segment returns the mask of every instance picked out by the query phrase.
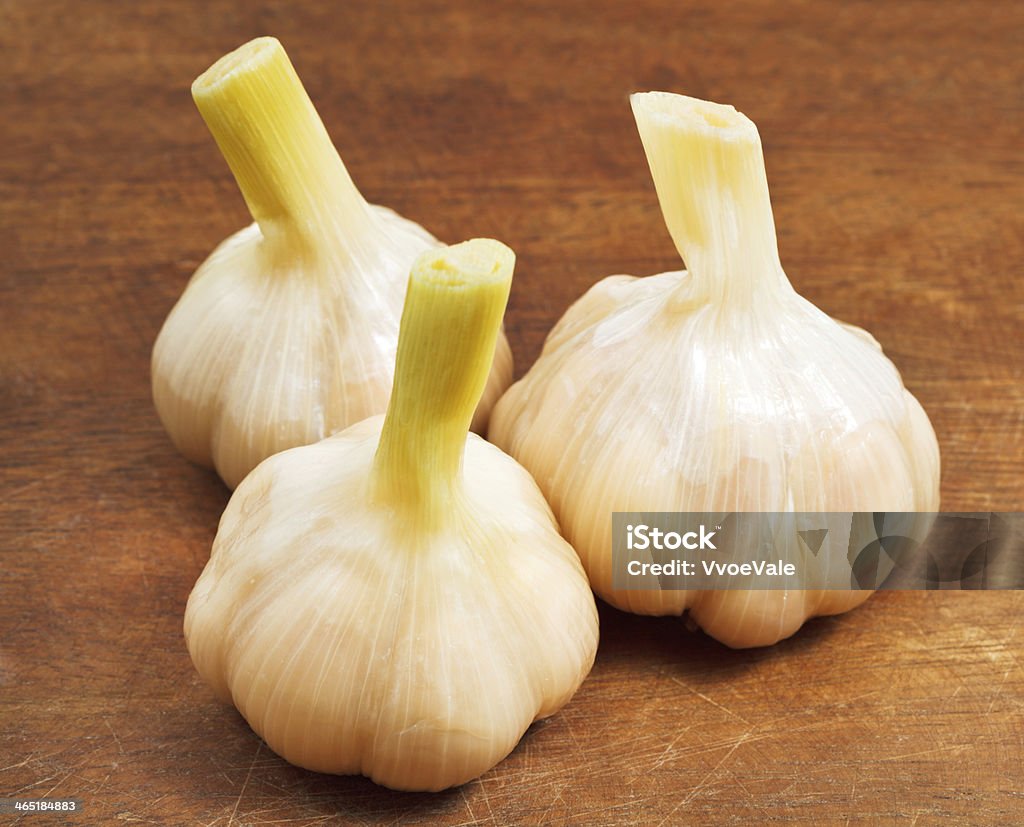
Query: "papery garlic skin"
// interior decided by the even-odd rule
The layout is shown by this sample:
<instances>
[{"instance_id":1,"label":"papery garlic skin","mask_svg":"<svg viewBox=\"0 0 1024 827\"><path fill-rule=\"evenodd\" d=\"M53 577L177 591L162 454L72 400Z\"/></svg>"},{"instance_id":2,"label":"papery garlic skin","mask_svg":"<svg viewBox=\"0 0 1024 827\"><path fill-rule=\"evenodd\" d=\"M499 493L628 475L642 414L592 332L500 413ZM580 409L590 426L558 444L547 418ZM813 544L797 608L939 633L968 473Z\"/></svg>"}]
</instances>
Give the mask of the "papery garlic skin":
<instances>
[{"instance_id":1,"label":"papery garlic skin","mask_svg":"<svg viewBox=\"0 0 1024 827\"><path fill-rule=\"evenodd\" d=\"M561 536L547 503L529 474L499 449L466 431L483 383L511 277L512 253L496 242L475 241L424 257L414 271L399 350L396 383L387 419L375 416L319 443L279 453L259 465L235 491L222 518L210 560L188 602L184 629L196 669L224 699L230 699L273 750L297 765L321 772L365 775L386 786L403 790L440 790L480 776L511 751L533 720L551 715L570 699L593 664L597 642L597 617L593 597L576 554Z\"/></svg>"},{"instance_id":2,"label":"papery garlic skin","mask_svg":"<svg viewBox=\"0 0 1024 827\"><path fill-rule=\"evenodd\" d=\"M612 589L611 516L614 511L757 512L935 511L939 501L939 451L929 420L871 334L832 319L794 292L779 263L759 137L755 125L732 108L663 93L633 95L633 106L669 230L690 269L641 279L618 275L601 281L569 309L551 333L535 366L498 401L488 436L530 470L547 497L565 534L581 557L595 591L614 606L641 614L670 615L688 612L706 632L734 648L770 644L793 634L809 617L846 611L866 599L871 592L825 590L810 559L805 567L805 591L645 591Z\"/></svg>"},{"instance_id":3,"label":"papery garlic skin","mask_svg":"<svg viewBox=\"0 0 1024 827\"><path fill-rule=\"evenodd\" d=\"M194 83L193 96L232 169L256 222L225 240L199 268L166 321L154 347L152 369L154 399L160 418L179 450L192 461L215 468L232 489L259 461L281 450L317 441L386 408L391 390L398 328L409 269L417 255L440 244L428 231L388 209L367 203L356 189L278 40L262 37L224 57ZM483 432L492 406L512 379L512 355L503 333L496 344L492 369L472 426Z\"/></svg>"},{"instance_id":4,"label":"papery garlic skin","mask_svg":"<svg viewBox=\"0 0 1024 827\"><path fill-rule=\"evenodd\" d=\"M338 505L363 499L384 417L374 417L318 444L283 452L265 461L238 487L222 519L210 562L189 599L185 631L196 669L224 700L230 700L274 751L296 765L321 772L363 775L394 789L436 790L464 783L490 769L511 751L534 720L552 715L572 696L592 664L596 646L596 609L575 551L560 537L545 501L528 473L498 449L473 434L465 443L466 534L409 532L388 505L360 510ZM313 475L322 486L312 491L304 481Z\"/></svg>"}]
</instances>

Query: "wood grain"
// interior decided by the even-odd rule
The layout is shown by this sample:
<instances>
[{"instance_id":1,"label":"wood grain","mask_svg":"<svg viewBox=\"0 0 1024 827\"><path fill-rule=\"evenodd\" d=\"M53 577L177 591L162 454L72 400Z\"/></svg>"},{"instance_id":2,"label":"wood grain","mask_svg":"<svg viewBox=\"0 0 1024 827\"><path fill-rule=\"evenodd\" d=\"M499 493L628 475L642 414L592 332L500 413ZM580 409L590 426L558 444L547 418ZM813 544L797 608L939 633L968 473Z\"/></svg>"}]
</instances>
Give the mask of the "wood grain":
<instances>
[{"instance_id":1,"label":"wood grain","mask_svg":"<svg viewBox=\"0 0 1024 827\"><path fill-rule=\"evenodd\" d=\"M159 427L149 396L148 355L159 326L193 270L218 241L247 221L242 200L187 94L190 81L220 54L261 33L284 41L359 185L370 199L392 206L448 240L494 234L520 254L507 326L520 371L534 359L551 324L592 282L613 272L645 274L676 267L626 100L632 90L662 88L733 103L760 125L785 266L797 288L829 313L873 330L933 419L943 450L943 507L948 510L1020 510L1024 503L1024 167L1021 160L1024 10L1013 2L785 3L389 3L67 2L1 4L2 92L0 343L0 796L77 796L85 803L81 824L564 823L1016 823L1024 819L1024 594L888 593L848 616L810 623L796 638L766 651L732 652L670 620L639 619L602 607L602 644L594 672L570 707L529 733L511 757L478 781L444 795L395 795L364 780L318 776L292 768L268 751L234 711L217 703L191 667L180 632L184 602L206 558L227 493L213 475L181 460Z\"/></svg>"}]
</instances>

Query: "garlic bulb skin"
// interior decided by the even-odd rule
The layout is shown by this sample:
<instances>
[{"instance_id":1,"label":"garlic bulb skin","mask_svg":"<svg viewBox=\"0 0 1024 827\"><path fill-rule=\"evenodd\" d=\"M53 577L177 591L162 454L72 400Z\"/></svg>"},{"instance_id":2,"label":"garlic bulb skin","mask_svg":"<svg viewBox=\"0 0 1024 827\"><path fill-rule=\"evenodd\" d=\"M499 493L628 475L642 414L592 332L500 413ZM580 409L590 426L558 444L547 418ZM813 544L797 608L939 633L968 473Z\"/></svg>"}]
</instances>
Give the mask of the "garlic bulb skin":
<instances>
[{"instance_id":1,"label":"garlic bulb skin","mask_svg":"<svg viewBox=\"0 0 1024 827\"><path fill-rule=\"evenodd\" d=\"M440 244L427 230L386 208L368 204L355 187L279 41L260 37L222 58L193 83L193 97L231 168L256 222L225 240L199 268L161 329L152 354L152 386L157 412L176 446L189 460L216 469L231 489L264 458L282 450L315 441L386 409L391 389L399 321L409 269L417 255ZM484 432L491 407L512 379L512 356L504 334L499 335L487 387L474 417L474 429Z\"/></svg>"},{"instance_id":2,"label":"garlic bulb skin","mask_svg":"<svg viewBox=\"0 0 1024 827\"><path fill-rule=\"evenodd\" d=\"M870 592L825 590L809 560L804 591L619 591L612 587L611 516L614 511L761 512L935 511L939 501L939 451L929 419L870 333L832 319L794 291L780 265L759 136L753 123L730 107L665 93L634 94L632 104L668 228L689 269L640 279L616 275L599 282L568 310L550 334L538 362L498 401L488 436L530 470L547 497L566 536L579 553L596 593L615 606L639 614L672 615L688 612L708 634L733 647L765 646L793 634L809 617L847 611L867 598Z\"/></svg>"},{"instance_id":3,"label":"garlic bulb skin","mask_svg":"<svg viewBox=\"0 0 1024 827\"><path fill-rule=\"evenodd\" d=\"M499 449L466 430L482 389L509 287L514 258L509 248L489 240L477 240L422 256L413 270L399 342L395 389L386 417L373 417L319 443L279 453L259 465L235 491L222 518L211 557L188 601L184 630L195 667L220 696L232 701L273 750L296 765L321 772L364 775L399 790L440 790L478 777L512 750L532 721L551 715L570 699L593 664L598 634L595 602L578 558L559 533L551 511L529 473Z\"/></svg>"}]
</instances>

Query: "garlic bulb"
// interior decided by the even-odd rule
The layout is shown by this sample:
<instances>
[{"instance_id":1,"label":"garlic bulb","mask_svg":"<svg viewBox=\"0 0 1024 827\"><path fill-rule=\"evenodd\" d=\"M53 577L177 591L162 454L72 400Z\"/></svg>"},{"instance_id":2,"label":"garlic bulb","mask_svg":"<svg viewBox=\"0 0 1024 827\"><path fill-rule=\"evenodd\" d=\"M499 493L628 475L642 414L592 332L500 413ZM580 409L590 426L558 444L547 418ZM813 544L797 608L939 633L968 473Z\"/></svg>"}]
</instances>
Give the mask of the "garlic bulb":
<instances>
[{"instance_id":1,"label":"garlic bulb","mask_svg":"<svg viewBox=\"0 0 1024 827\"><path fill-rule=\"evenodd\" d=\"M753 123L733 108L667 93L634 94L632 105L669 232L689 269L641 279L615 275L596 284L568 311L552 331L535 366L497 403L488 436L530 470L546 495L567 538L580 554L595 592L616 606L639 614L689 614L707 633L734 647L765 645L791 635L810 616L842 612L865 600L869 593L822 590L810 571L801 591L664 591L616 590L612 587L611 524L613 511L755 512L932 511L938 506L939 459L937 442L929 420L875 340L865 331L833 320L795 292L780 266L760 139Z\"/></svg>"},{"instance_id":2,"label":"garlic bulb","mask_svg":"<svg viewBox=\"0 0 1024 827\"><path fill-rule=\"evenodd\" d=\"M279 41L260 37L222 58L195 81L191 93L229 165L256 222L224 241L200 267L166 321L154 347L152 363L153 394L159 416L178 449L190 460L215 468L232 489L262 459L284 449L314 442L369 416L384 413L391 389L398 327L409 268L418 254L439 244L426 230L385 208L368 204L356 189ZM498 338L490 379L474 420L474 430L483 431L490 409L512 378L512 354L502 333Z\"/></svg>"},{"instance_id":3,"label":"garlic bulb","mask_svg":"<svg viewBox=\"0 0 1024 827\"><path fill-rule=\"evenodd\" d=\"M299 766L323 772L366 775L389 788L436 791L474 779L509 754L532 721L552 714L570 699L593 664L598 635L595 603L577 556L560 535L550 510L528 472L496 447L467 431L485 382L512 275L514 254L497 241L476 240L423 254L412 269L398 347L395 388L385 417L373 417L321 442L277 454L259 465L235 491L223 516L210 559L189 600L184 623L188 647L198 671L224 699L230 699L273 750Z\"/></svg>"}]
</instances>

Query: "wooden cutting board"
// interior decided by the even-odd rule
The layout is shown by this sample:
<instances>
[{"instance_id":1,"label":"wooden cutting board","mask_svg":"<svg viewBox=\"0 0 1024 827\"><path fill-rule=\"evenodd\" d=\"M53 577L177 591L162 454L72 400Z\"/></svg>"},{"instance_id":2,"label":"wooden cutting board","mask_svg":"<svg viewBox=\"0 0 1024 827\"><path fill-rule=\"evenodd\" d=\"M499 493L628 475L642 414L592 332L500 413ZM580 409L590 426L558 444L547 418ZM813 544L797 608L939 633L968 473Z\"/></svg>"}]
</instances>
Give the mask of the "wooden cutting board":
<instances>
[{"instance_id":1,"label":"wooden cutting board","mask_svg":"<svg viewBox=\"0 0 1024 827\"><path fill-rule=\"evenodd\" d=\"M189 82L219 55L260 33L282 38L362 191L450 240L495 235L520 254L507 325L521 375L557 318L592 282L611 273L649 274L680 266L662 223L626 98L632 90L666 89L735 104L761 127L784 265L796 288L829 313L872 330L931 416L943 450L943 507L948 510L1019 510L1024 504L1024 167L1021 162L1024 9L1017 3L471 3L92 2L51 1L0 6L3 108L0 166L0 440L0 797L76 797L84 808L69 824L554 823L1014 823L1024 820L1024 598L1021 593L884 593L848 616L812 622L793 639L768 650L733 652L669 619L635 619L602 606L602 643L593 674L566 710L532 729L510 758L476 782L442 795L395 794L364 780L317 776L285 765L197 679L182 641L184 601L206 559L227 492L214 476L177 456L155 417L149 394L149 352L160 325L191 273L216 243L248 221L241 198L188 96ZM59 823L53 816L30 816L24 824Z\"/></svg>"}]
</instances>

